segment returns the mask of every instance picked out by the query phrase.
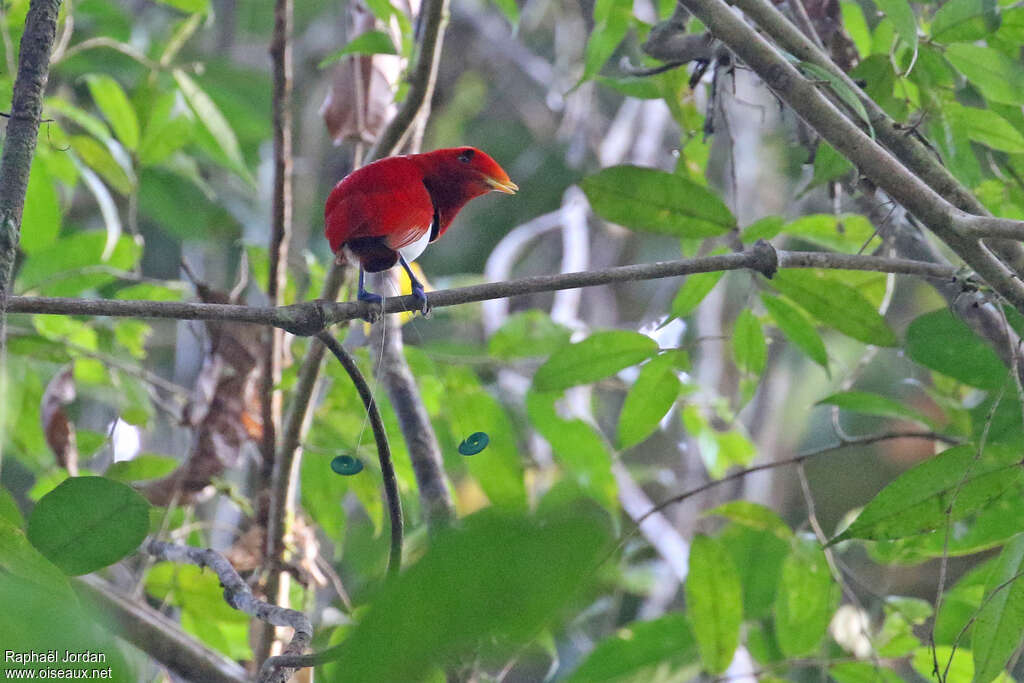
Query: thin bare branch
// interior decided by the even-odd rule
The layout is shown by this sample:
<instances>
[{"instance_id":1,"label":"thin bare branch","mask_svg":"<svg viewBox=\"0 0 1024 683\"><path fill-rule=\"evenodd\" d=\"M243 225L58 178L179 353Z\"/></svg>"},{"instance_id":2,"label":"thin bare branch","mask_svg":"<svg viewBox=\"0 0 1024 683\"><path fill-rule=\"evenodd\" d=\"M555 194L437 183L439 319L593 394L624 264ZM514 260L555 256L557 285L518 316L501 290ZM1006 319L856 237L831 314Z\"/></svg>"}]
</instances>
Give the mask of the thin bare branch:
<instances>
[{"instance_id":1,"label":"thin bare branch","mask_svg":"<svg viewBox=\"0 0 1024 683\"><path fill-rule=\"evenodd\" d=\"M167 543L151 539L142 545L141 551L162 560L196 565L202 568L208 567L216 573L223 588L225 601L233 608L272 625L293 628L293 637L283 652L287 655L301 654L308 647L313 635L312 625L302 612L280 607L255 598L250 588L225 557L213 550ZM280 668L267 677L261 677L261 682L284 683L293 672L286 668Z\"/></svg>"}]
</instances>

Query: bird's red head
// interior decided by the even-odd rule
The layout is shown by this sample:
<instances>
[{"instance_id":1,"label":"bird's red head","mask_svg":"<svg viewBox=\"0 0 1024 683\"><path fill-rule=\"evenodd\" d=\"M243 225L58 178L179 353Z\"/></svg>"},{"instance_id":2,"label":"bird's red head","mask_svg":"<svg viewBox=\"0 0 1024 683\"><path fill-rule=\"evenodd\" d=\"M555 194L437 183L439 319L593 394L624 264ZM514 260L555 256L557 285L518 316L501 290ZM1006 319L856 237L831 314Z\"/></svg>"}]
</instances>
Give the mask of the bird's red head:
<instances>
[{"instance_id":1,"label":"bird's red head","mask_svg":"<svg viewBox=\"0 0 1024 683\"><path fill-rule=\"evenodd\" d=\"M467 200L493 190L512 195L519 189L497 162L486 153L472 147L458 147L442 149L414 156L424 169L426 177L440 180L451 188L456 188Z\"/></svg>"}]
</instances>

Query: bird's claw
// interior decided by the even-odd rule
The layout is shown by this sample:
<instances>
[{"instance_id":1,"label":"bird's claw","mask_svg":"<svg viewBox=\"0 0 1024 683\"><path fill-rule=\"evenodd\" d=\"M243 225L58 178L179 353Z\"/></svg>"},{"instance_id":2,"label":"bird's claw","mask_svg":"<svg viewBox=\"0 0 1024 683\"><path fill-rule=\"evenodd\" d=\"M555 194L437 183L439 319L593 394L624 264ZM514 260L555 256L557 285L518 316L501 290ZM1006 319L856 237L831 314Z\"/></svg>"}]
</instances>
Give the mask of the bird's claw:
<instances>
[{"instance_id":1,"label":"bird's claw","mask_svg":"<svg viewBox=\"0 0 1024 683\"><path fill-rule=\"evenodd\" d=\"M363 318L366 322L373 324L382 318L384 313L384 297L379 294L363 291L358 294L357 299L370 304L367 308L367 313Z\"/></svg>"},{"instance_id":2,"label":"bird's claw","mask_svg":"<svg viewBox=\"0 0 1024 683\"><path fill-rule=\"evenodd\" d=\"M431 316L432 308L422 287L418 285L412 285L412 294L421 304L420 308L418 309L425 318Z\"/></svg>"}]
</instances>

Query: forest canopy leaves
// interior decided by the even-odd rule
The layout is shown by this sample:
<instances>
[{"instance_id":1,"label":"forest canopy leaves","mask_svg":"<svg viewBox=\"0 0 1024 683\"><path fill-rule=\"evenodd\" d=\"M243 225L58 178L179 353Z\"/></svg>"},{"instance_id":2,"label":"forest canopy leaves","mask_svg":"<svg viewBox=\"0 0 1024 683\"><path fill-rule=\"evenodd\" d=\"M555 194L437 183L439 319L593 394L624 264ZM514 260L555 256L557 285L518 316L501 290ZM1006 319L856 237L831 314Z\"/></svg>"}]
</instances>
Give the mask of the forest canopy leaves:
<instances>
[{"instance_id":1,"label":"forest canopy leaves","mask_svg":"<svg viewBox=\"0 0 1024 683\"><path fill-rule=\"evenodd\" d=\"M1008 370L990 346L975 334L963 321L956 317L947 309L943 308L917 317L908 327L906 337L906 347L908 356L919 364L953 378L968 385L990 390L999 390L1007 380Z\"/></svg>"},{"instance_id":2,"label":"forest canopy leaves","mask_svg":"<svg viewBox=\"0 0 1024 683\"><path fill-rule=\"evenodd\" d=\"M646 335L624 330L615 330L595 333L580 342L564 346L555 351L544 365L539 368L533 379L533 387L540 392L559 391L577 385L598 381L652 357L658 350L658 344Z\"/></svg>"}]
</instances>

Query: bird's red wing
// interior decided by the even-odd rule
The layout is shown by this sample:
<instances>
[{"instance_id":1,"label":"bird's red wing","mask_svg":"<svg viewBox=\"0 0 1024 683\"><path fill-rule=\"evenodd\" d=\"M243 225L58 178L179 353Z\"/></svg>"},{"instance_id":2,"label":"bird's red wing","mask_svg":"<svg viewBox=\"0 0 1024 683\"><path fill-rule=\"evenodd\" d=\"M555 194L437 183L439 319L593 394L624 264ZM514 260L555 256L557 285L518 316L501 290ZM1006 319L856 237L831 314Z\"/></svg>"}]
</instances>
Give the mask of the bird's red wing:
<instances>
[{"instance_id":1,"label":"bird's red wing","mask_svg":"<svg viewBox=\"0 0 1024 683\"><path fill-rule=\"evenodd\" d=\"M360 169L349 176L335 187L327 201L325 231L334 252L352 238L385 236L389 247L396 250L414 242L430 229L433 216L433 203L423 183L420 169L403 157L393 157Z\"/></svg>"}]
</instances>

